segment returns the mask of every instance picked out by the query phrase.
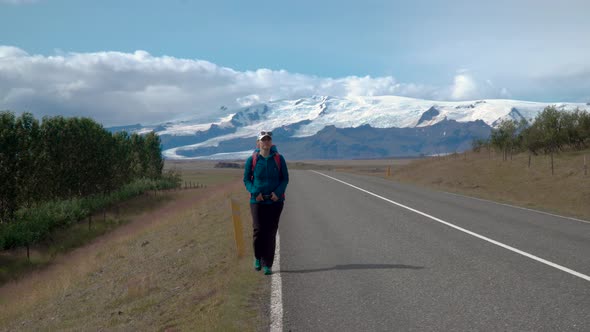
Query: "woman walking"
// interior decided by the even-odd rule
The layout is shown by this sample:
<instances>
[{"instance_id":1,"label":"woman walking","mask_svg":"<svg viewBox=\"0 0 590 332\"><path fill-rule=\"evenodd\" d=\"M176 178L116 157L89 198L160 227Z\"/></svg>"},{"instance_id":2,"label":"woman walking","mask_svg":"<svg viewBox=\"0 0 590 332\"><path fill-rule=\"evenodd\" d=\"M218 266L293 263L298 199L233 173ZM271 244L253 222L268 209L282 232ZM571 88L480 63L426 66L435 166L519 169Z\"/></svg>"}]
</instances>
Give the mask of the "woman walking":
<instances>
[{"instance_id":1,"label":"woman walking","mask_svg":"<svg viewBox=\"0 0 590 332\"><path fill-rule=\"evenodd\" d=\"M289 178L287 167L285 160L278 152L276 147L272 142L272 132L262 131L258 137L258 149L246 160L243 181L250 195L250 205L253 222L253 242L255 259L254 266L257 271L263 269L265 275L271 275L276 243L276 235L285 197L285 193Z\"/></svg>"}]
</instances>

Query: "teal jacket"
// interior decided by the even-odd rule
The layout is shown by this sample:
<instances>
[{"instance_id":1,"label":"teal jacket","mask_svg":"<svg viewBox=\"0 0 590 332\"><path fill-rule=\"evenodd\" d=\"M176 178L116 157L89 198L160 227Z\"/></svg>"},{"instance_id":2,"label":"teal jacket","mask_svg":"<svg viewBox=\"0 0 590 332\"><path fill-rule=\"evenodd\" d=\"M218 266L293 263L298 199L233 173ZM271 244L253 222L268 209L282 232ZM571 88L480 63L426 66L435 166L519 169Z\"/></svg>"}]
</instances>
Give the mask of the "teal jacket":
<instances>
[{"instance_id":1,"label":"teal jacket","mask_svg":"<svg viewBox=\"0 0 590 332\"><path fill-rule=\"evenodd\" d=\"M267 199L261 202L256 201L257 194L269 195L273 192L279 197L279 201L284 201L284 196L289 179L287 166L284 157L280 155L281 170L279 175L279 169L276 163L274 155L278 152L274 144L270 150L270 154L267 159L258 154L259 149L256 149L257 160L254 171L252 171L252 155L246 160L243 181L247 190L251 194L250 203L272 204L273 200Z\"/></svg>"}]
</instances>

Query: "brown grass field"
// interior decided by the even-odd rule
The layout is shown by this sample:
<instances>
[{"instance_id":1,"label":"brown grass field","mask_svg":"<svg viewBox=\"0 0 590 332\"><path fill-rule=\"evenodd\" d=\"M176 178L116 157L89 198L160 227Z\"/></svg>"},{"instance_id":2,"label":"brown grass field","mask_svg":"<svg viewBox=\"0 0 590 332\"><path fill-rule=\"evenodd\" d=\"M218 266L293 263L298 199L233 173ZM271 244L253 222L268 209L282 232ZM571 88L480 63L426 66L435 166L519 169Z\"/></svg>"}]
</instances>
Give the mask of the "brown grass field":
<instances>
[{"instance_id":1,"label":"brown grass field","mask_svg":"<svg viewBox=\"0 0 590 332\"><path fill-rule=\"evenodd\" d=\"M83 331L88 330L129 330L190 331L194 330L243 331L263 330L269 326L267 310L270 293L268 278L252 270L251 232L247 196L241 181L242 171L212 169L203 165L194 165L182 171L186 180L206 184L206 188L192 189L162 193L167 199L143 200L143 208L133 210L128 222L87 245L60 255L45 268L0 287L0 330L20 331L39 330ZM246 257L237 259L229 201L229 197L237 198L241 203L241 215L246 243Z\"/></svg>"}]
</instances>

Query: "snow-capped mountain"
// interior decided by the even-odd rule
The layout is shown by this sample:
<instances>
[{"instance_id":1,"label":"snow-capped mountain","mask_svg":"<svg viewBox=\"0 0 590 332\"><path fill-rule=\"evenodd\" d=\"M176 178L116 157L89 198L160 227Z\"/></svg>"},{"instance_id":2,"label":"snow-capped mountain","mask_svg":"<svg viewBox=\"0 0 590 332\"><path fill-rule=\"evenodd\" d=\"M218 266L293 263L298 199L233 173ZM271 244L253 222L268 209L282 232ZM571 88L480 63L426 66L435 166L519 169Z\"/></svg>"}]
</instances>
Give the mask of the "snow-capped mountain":
<instances>
[{"instance_id":1,"label":"snow-capped mountain","mask_svg":"<svg viewBox=\"0 0 590 332\"><path fill-rule=\"evenodd\" d=\"M497 99L457 102L434 101L392 96L366 97L337 97L316 96L295 100L283 100L264 103L238 109L213 123L201 123L197 121L170 122L154 126L128 126L131 131L142 133L154 130L161 136L164 147L164 157L172 159L201 158L216 159L244 158L252 151L256 134L262 130L275 130L274 140L285 155L292 153L294 158L340 158L402 156L460 151L469 148L473 138L488 136L490 130L505 119L524 120L531 122L547 105L554 105L562 110L590 109L586 103L544 103ZM335 148L324 151L327 143ZM356 137L357 132L363 132L362 136ZM404 141L403 147L397 143ZM447 133L446 128L454 130ZM384 139L390 137L391 142Z\"/></svg>"}]
</instances>

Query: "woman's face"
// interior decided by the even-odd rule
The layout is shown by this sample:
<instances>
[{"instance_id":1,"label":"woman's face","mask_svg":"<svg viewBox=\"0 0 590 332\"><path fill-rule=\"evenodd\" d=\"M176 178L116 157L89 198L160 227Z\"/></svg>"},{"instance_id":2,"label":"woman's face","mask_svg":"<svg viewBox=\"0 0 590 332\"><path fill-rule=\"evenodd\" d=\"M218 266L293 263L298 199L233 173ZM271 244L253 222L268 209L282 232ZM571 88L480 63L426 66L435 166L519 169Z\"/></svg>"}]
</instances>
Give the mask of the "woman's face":
<instances>
[{"instance_id":1,"label":"woman's face","mask_svg":"<svg viewBox=\"0 0 590 332\"><path fill-rule=\"evenodd\" d=\"M271 138L267 136L268 137L263 137L260 141L260 148L265 150L270 149L270 148L272 145L272 140Z\"/></svg>"}]
</instances>

